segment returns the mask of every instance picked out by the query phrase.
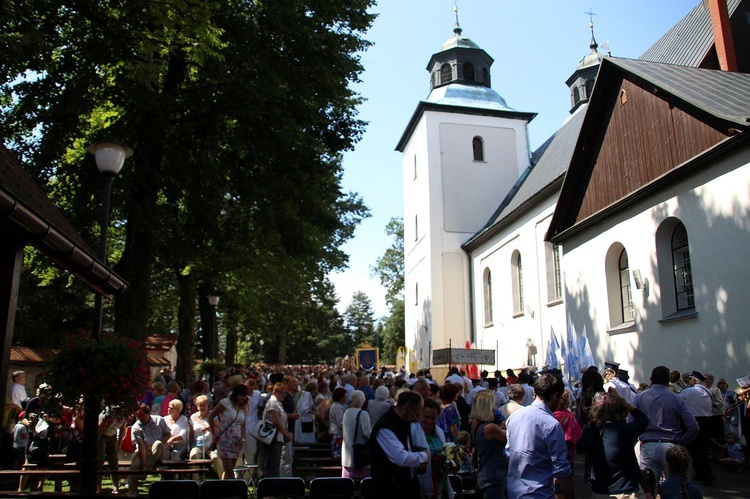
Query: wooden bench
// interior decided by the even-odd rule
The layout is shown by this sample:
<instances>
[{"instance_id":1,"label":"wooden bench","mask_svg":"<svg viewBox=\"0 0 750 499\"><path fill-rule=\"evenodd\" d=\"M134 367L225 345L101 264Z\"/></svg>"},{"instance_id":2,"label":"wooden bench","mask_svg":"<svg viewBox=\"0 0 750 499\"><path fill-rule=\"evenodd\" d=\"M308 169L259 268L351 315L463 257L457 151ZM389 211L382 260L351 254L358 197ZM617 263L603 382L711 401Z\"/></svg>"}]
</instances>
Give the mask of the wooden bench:
<instances>
[{"instance_id":1,"label":"wooden bench","mask_svg":"<svg viewBox=\"0 0 750 499\"><path fill-rule=\"evenodd\" d=\"M70 480L75 479L80 475L80 471L77 467L66 469L40 469L35 467L34 469L11 470L0 470L0 477L13 477L20 478L24 476L45 478L50 477L55 479L55 492L62 492L62 480L66 479ZM181 475L187 475L194 474L205 475L210 471L210 467L180 467L176 468L158 467L154 469L144 470L118 469L117 471L105 469L96 469L97 475L107 475L114 474L127 476L132 475L153 475L166 476L172 478ZM3 496L7 491L3 491Z\"/></svg>"}]
</instances>

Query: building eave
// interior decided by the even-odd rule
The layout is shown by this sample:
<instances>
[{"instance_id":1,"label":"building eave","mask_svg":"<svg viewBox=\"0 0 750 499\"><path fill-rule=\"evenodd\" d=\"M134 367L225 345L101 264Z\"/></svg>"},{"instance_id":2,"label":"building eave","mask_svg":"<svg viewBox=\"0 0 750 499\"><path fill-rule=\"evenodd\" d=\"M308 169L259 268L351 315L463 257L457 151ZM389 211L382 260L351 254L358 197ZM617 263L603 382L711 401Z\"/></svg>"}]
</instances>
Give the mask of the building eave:
<instances>
[{"instance_id":1,"label":"building eave","mask_svg":"<svg viewBox=\"0 0 750 499\"><path fill-rule=\"evenodd\" d=\"M452 113L477 116L482 116L506 118L522 120L529 122L537 116L537 113L491 109L476 107L440 104L424 101L420 101L405 129L395 149L397 151L403 153L423 114L428 111Z\"/></svg>"}]
</instances>

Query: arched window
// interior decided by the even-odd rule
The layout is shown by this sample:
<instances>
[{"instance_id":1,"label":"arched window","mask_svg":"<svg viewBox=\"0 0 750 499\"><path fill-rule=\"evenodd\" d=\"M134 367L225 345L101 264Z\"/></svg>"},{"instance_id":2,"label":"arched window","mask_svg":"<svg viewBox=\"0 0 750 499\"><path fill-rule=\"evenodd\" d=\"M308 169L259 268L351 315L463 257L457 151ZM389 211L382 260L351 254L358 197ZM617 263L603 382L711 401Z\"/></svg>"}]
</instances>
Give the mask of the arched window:
<instances>
[{"instance_id":1,"label":"arched window","mask_svg":"<svg viewBox=\"0 0 750 499\"><path fill-rule=\"evenodd\" d=\"M579 103L581 99L580 93L581 91L579 87L573 87L573 97L574 105Z\"/></svg>"},{"instance_id":2,"label":"arched window","mask_svg":"<svg viewBox=\"0 0 750 499\"><path fill-rule=\"evenodd\" d=\"M545 253L547 269L547 282L548 302L551 303L562 299L562 284L560 258L560 245L547 242L545 244Z\"/></svg>"},{"instance_id":3,"label":"arched window","mask_svg":"<svg viewBox=\"0 0 750 499\"><path fill-rule=\"evenodd\" d=\"M489 268L484 270L483 285L484 291L483 295L484 301L484 325L487 326L492 325L493 321L492 289L492 283L491 272Z\"/></svg>"},{"instance_id":4,"label":"arched window","mask_svg":"<svg viewBox=\"0 0 750 499\"><path fill-rule=\"evenodd\" d=\"M511 270L512 284L513 306L513 311L514 315L519 315L523 313L524 308L523 285L523 272L521 256L520 252L516 250L512 253L511 262L512 266Z\"/></svg>"},{"instance_id":5,"label":"arched window","mask_svg":"<svg viewBox=\"0 0 750 499\"><path fill-rule=\"evenodd\" d=\"M417 305L419 304L419 298L418 283L415 283L415 300L414 304Z\"/></svg>"},{"instance_id":6,"label":"arched window","mask_svg":"<svg viewBox=\"0 0 750 499\"><path fill-rule=\"evenodd\" d=\"M463 76L464 80L474 81L475 79L475 69L473 64L469 62L465 62L463 65Z\"/></svg>"},{"instance_id":7,"label":"arched window","mask_svg":"<svg viewBox=\"0 0 750 499\"><path fill-rule=\"evenodd\" d=\"M679 311L694 308L694 291L690 257L687 232L684 224L680 222L675 228L672 234L671 243L672 258L674 273L674 281L677 309Z\"/></svg>"},{"instance_id":8,"label":"arched window","mask_svg":"<svg viewBox=\"0 0 750 499\"><path fill-rule=\"evenodd\" d=\"M609 309L609 319L610 329L619 332L627 332L635 330L628 254L622 243L616 242L608 249L605 259L605 273L608 305Z\"/></svg>"},{"instance_id":9,"label":"arched window","mask_svg":"<svg viewBox=\"0 0 750 499\"><path fill-rule=\"evenodd\" d=\"M629 322L634 320L633 307L631 290L629 264L627 252L624 248L620 254L618 266L619 270L620 304L621 308L622 322Z\"/></svg>"},{"instance_id":10,"label":"arched window","mask_svg":"<svg viewBox=\"0 0 750 499\"><path fill-rule=\"evenodd\" d=\"M595 81L595 80L591 79L587 80L585 86L586 90L586 94L585 98L590 99L593 89Z\"/></svg>"},{"instance_id":11,"label":"arched window","mask_svg":"<svg viewBox=\"0 0 750 499\"><path fill-rule=\"evenodd\" d=\"M656 243L659 285L661 292L662 320L669 320L697 316L695 308L694 281L692 270L687 229L681 221L674 217L668 217L659 226L656 232Z\"/></svg>"},{"instance_id":12,"label":"arched window","mask_svg":"<svg viewBox=\"0 0 750 499\"><path fill-rule=\"evenodd\" d=\"M447 63L442 65L441 70L441 82L442 84L450 82L452 79L452 70L451 65Z\"/></svg>"},{"instance_id":13,"label":"arched window","mask_svg":"<svg viewBox=\"0 0 750 499\"><path fill-rule=\"evenodd\" d=\"M472 140L473 157L474 161L484 161L484 154L483 139L479 136L475 136Z\"/></svg>"}]
</instances>

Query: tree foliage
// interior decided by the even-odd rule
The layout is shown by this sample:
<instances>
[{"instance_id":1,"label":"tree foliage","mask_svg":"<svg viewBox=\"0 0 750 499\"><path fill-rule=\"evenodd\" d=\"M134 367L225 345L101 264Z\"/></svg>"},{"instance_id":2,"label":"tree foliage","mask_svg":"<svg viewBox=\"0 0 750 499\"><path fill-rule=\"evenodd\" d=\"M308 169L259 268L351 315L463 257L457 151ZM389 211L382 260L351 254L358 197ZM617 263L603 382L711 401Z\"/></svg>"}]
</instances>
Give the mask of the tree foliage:
<instances>
[{"instance_id":1,"label":"tree foliage","mask_svg":"<svg viewBox=\"0 0 750 499\"><path fill-rule=\"evenodd\" d=\"M382 284L386 289L386 300L391 305L402 298L404 287L404 262L403 219L399 218L392 218L387 225L385 231L387 235L392 236L394 240L392 245L388 248L382 256L376 260L376 265L372 268L373 274L377 276Z\"/></svg>"},{"instance_id":2,"label":"tree foliage","mask_svg":"<svg viewBox=\"0 0 750 499\"><path fill-rule=\"evenodd\" d=\"M4 5L0 27L0 134L88 241L95 241L99 231L100 179L85 145L111 133L135 149L114 184L110 261L131 286L128 292L118 297L114 309L115 332L143 339L151 328L179 328L192 343L190 314L196 310L181 300L196 300L198 313L205 318L204 297L190 291L208 282L223 294L218 321L223 328L239 325L251 335L268 335L266 352L278 352L280 359L286 358L290 340L306 330L322 329L330 318L318 308L333 306L325 298L325 274L346 265L347 256L339 249L368 211L357 194L342 192L340 154L358 142L365 124L356 117L359 98L351 88L362 69L358 54L370 45L362 37L374 19L370 0L340 2L268 1L112 0L17 0ZM36 276L46 264L34 262Z\"/></svg>"},{"instance_id":3,"label":"tree foliage","mask_svg":"<svg viewBox=\"0 0 750 499\"><path fill-rule=\"evenodd\" d=\"M371 301L367 294L362 291L356 291L353 295L350 303L345 310L343 315L346 327L356 347L361 346L364 342L375 343L374 332L375 320Z\"/></svg>"}]
</instances>

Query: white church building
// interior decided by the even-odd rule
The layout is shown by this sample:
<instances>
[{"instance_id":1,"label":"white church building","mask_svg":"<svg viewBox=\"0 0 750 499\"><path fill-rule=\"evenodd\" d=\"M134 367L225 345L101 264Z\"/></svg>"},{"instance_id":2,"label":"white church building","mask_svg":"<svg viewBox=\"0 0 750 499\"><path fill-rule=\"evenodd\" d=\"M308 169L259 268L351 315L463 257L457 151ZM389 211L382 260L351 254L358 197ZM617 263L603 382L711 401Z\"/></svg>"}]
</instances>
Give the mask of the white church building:
<instances>
[{"instance_id":1,"label":"white church building","mask_svg":"<svg viewBox=\"0 0 750 499\"><path fill-rule=\"evenodd\" d=\"M571 116L562 128L532 154L526 128L536 114L514 110L491 87L491 57L455 27L454 34L428 62L431 94L418 105L398 144L403 156L406 344L410 370L432 367L432 351L472 343L476 348L496 350L496 364L482 367L489 370L543 365L551 330L564 340L568 318L579 332L585 327L597 366L611 359L630 371L633 381L647 381L652 367L661 364L677 370L702 370L730 380L750 373L750 306L750 268L742 263L750 241L750 81L750 33L746 20L748 0L709 0L702 2L638 60L605 57L598 52L592 30L591 53L582 59L566 83L571 88Z\"/></svg>"}]
</instances>

